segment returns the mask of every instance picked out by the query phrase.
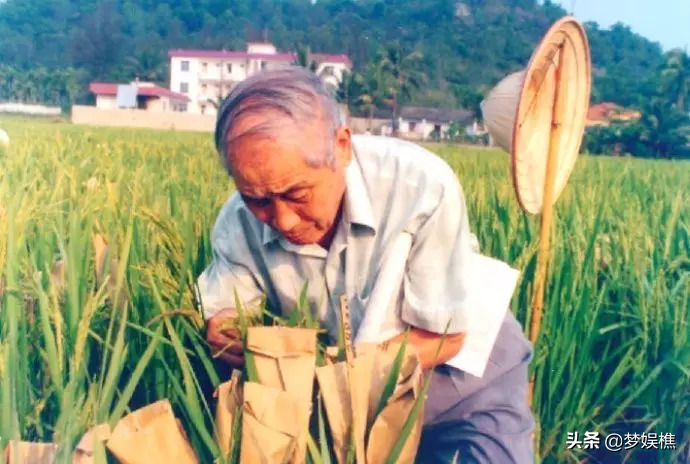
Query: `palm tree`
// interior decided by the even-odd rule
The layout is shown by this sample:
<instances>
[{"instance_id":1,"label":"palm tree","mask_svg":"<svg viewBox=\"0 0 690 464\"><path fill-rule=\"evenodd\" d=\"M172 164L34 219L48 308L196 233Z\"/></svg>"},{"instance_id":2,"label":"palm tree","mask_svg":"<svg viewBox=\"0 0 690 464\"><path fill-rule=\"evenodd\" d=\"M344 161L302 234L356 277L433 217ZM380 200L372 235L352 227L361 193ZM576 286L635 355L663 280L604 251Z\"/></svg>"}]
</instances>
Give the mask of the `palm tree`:
<instances>
[{"instance_id":1,"label":"palm tree","mask_svg":"<svg viewBox=\"0 0 690 464\"><path fill-rule=\"evenodd\" d=\"M680 111L673 105L661 98L652 97L643 108L641 122L641 139L656 157L670 158L686 150L689 138L688 129L690 125L690 118L685 111Z\"/></svg>"},{"instance_id":2,"label":"palm tree","mask_svg":"<svg viewBox=\"0 0 690 464\"><path fill-rule=\"evenodd\" d=\"M165 67L166 63L160 51L151 48L147 48L139 51L132 55L125 58L125 70L128 76L145 81L160 82L164 82L166 72Z\"/></svg>"},{"instance_id":3,"label":"palm tree","mask_svg":"<svg viewBox=\"0 0 690 464\"><path fill-rule=\"evenodd\" d=\"M685 112L687 110L688 98L690 91L690 57L684 50L676 49L666 53L666 62L662 74L665 84L665 89L672 100L677 110Z\"/></svg>"},{"instance_id":4,"label":"palm tree","mask_svg":"<svg viewBox=\"0 0 690 464\"><path fill-rule=\"evenodd\" d=\"M0 100L7 100L9 101L13 99L13 82L15 78L15 74L16 72L12 66L6 65L0 65Z\"/></svg>"},{"instance_id":5,"label":"palm tree","mask_svg":"<svg viewBox=\"0 0 690 464\"><path fill-rule=\"evenodd\" d=\"M361 93L355 103L363 108L367 111L369 120L369 130L372 130L373 117L376 108L383 106L393 107L394 105L390 91L391 88L390 77L385 74L381 66L374 64L369 64L364 68L363 83L363 88Z\"/></svg>"},{"instance_id":6,"label":"palm tree","mask_svg":"<svg viewBox=\"0 0 690 464\"><path fill-rule=\"evenodd\" d=\"M318 67L318 63L312 59L311 50L308 45L304 45L298 44L296 47L296 58L293 64L303 67L310 70L312 72L316 73Z\"/></svg>"},{"instance_id":7,"label":"palm tree","mask_svg":"<svg viewBox=\"0 0 690 464\"><path fill-rule=\"evenodd\" d=\"M355 71L350 72L344 71L338 86L335 91L335 96L338 102L346 105L350 109L354 106L356 101L357 101L363 90L364 84L364 79L361 74L360 74Z\"/></svg>"},{"instance_id":8,"label":"palm tree","mask_svg":"<svg viewBox=\"0 0 690 464\"><path fill-rule=\"evenodd\" d=\"M418 90L422 86L426 79L425 75L421 70L423 56L422 52L414 51L409 54L405 55L399 42L393 42L380 51L377 61L385 77L390 77L390 79L383 79L390 84L388 91L391 97L391 104L393 111L393 130L394 136L397 132L397 126L395 123L399 114L399 104L402 97L410 100L413 91Z\"/></svg>"}]
</instances>

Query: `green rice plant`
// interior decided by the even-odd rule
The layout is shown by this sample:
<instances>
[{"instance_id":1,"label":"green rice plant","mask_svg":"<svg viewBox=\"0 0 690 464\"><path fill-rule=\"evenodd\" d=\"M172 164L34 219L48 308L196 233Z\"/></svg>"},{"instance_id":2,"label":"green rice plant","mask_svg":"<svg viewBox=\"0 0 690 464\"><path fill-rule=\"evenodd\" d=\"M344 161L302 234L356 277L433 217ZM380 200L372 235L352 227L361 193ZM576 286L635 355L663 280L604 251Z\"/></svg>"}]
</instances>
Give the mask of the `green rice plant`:
<instances>
[{"instance_id":1,"label":"green rice plant","mask_svg":"<svg viewBox=\"0 0 690 464\"><path fill-rule=\"evenodd\" d=\"M400 372L405 355L407 340L409 334L409 330L404 332L404 336L390 370L385 383L383 391L375 412L374 417L378 417L386 406L393 393L399 377Z\"/></svg>"}]
</instances>

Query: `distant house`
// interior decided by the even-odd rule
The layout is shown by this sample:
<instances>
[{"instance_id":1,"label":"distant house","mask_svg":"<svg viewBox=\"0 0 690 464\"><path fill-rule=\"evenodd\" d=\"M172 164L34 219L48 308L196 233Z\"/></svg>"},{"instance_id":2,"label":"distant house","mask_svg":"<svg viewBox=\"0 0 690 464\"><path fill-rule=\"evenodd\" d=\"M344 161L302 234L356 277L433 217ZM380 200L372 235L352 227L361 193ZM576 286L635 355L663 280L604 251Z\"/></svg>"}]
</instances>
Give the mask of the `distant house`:
<instances>
[{"instance_id":1,"label":"distant house","mask_svg":"<svg viewBox=\"0 0 690 464\"><path fill-rule=\"evenodd\" d=\"M96 107L103 109L113 109L119 107L118 100L118 88L122 86L135 88L136 92L135 100L137 109L141 109L149 111L185 111L190 100L187 96L147 82L134 81L128 84L123 84L99 82L93 82L89 85L89 89L96 97Z\"/></svg>"},{"instance_id":2,"label":"distant house","mask_svg":"<svg viewBox=\"0 0 690 464\"><path fill-rule=\"evenodd\" d=\"M642 114L636 110L629 110L613 102L603 102L589 107L586 122L586 127L601 126L609 126L611 122L616 121L621 122L639 120Z\"/></svg>"},{"instance_id":3,"label":"distant house","mask_svg":"<svg viewBox=\"0 0 690 464\"><path fill-rule=\"evenodd\" d=\"M415 107L408 106L400 108L400 116L397 121L398 131L398 135L403 138L414 140L438 139L445 138L449 128L452 123L458 123L463 129L467 126L472 124L474 120L474 116L471 111L464 109L446 109L422 107ZM392 129L391 124L387 124L381 127L382 135L388 135L392 133Z\"/></svg>"},{"instance_id":4,"label":"distant house","mask_svg":"<svg viewBox=\"0 0 690 464\"><path fill-rule=\"evenodd\" d=\"M237 83L260 71L277 69L291 65L298 59L295 53L280 53L272 43L249 43L246 51L202 50L177 49L169 51L170 63L170 79L171 89L189 96L190 100L187 110L192 113L215 114L217 102L226 96ZM309 58L317 64L316 72L328 86L337 87L342 79L343 72L351 70L353 64L346 55L335 55L312 53Z\"/></svg>"}]
</instances>

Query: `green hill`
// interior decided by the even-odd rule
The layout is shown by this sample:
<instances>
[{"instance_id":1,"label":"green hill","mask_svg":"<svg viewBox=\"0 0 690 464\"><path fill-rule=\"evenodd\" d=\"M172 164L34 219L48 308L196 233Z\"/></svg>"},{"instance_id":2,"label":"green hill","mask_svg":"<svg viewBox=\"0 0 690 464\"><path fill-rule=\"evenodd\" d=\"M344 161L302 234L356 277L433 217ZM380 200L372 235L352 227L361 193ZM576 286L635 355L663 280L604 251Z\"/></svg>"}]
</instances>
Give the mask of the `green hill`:
<instances>
[{"instance_id":1,"label":"green hill","mask_svg":"<svg viewBox=\"0 0 690 464\"><path fill-rule=\"evenodd\" d=\"M182 0L168 3L150 0L7 0L0 5L0 65L15 72L27 72L43 66L47 70L72 67L77 71L69 91L49 91L20 87L0 89L0 98L19 93L25 99L37 101L71 98L81 101L88 99L85 84L91 80L129 80L136 76L165 84L168 77L167 49L179 47L243 49L247 40L270 40L283 50L293 50L300 46L309 46L313 52L346 52L359 70L373 60L379 47L398 40L404 53L421 52L423 71L427 78L423 88L412 93L406 103L448 107L467 105L476 93L484 91L505 75L524 66L537 42L552 22L567 12L546 0L543 4L533 0L321 0L313 3L309 0ZM587 23L595 72L593 99L599 101L613 100L625 104L634 104L645 90L644 84L663 62L662 48L621 25L603 31L594 23Z\"/></svg>"}]
</instances>

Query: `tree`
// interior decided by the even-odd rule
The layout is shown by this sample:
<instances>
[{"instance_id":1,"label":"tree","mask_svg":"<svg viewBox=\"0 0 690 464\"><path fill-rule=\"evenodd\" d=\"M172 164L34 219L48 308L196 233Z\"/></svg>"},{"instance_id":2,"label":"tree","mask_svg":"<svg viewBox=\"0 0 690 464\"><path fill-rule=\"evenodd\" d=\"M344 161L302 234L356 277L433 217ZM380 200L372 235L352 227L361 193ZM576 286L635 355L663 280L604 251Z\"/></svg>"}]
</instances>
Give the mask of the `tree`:
<instances>
[{"instance_id":1,"label":"tree","mask_svg":"<svg viewBox=\"0 0 690 464\"><path fill-rule=\"evenodd\" d=\"M335 96L338 102L345 104L349 110L351 110L360 97L364 89L364 79L361 74L355 71L351 72L344 71L340 82L335 92Z\"/></svg>"},{"instance_id":2,"label":"tree","mask_svg":"<svg viewBox=\"0 0 690 464\"><path fill-rule=\"evenodd\" d=\"M162 54L160 48L146 47L125 58L124 67L125 79L133 79L137 78L140 80L162 83L166 82L167 68L167 63L165 58Z\"/></svg>"},{"instance_id":3,"label":"tree","mask_svg":"<svg viewBox=\"0 0 690 464\"><path fill-rule=\"evenodd\" d=\"M392 100L388 98L387 91L391 86L385 82L389 79L383 71L382 67L375 64L370 64L365 69L363 79L363 86L362 91L355 103L356 105L365 109L368 115L369 123L369 130L372 131L374 113L377 108L383 106L392 106Z\"/></svg>"},{"instance_id":4,"label":"tree","mask_svg":"<svg viewBox=\"0 0 690 464\"><path fill-rule=\"evenodd\" d=\"M473 117L478 120L482 119L481 107L480 106L483 99L486 89L477 89L467 86L455 85L452 90L461 106L462 107L473 112Z\"/></svg>"},{"instance_id":5,"label":"tree","mask_svg":"<svg viewBox=\"0 0 690 464\"><path fill-rule=\"evenodd\" d=\"M384 77L390 77L390 79L384 79L389 85L388 91L391 97L391 104L393 111L393 135L397 134L397 126L395 122L399 114L399 105L402 99L411 99L413 91L419 89L425 81L426 77L422 70L423 56L422 52L414 51L406 55L398 41L389 44L379 52L378 63L382 72Z\"/></svg>"},{"instance_id":6,"label":"tree","mask_svg":"<svg viewBox=\"0 0 690 464\"><path fill-rule=\"evenodd\" d=\"M684 112L688 110L688 96L690 93L690 58L686 52L679 49L670 51L666 55L666 60L662 75L664 86L676 109Z\"/></svg>"},{"instance_id":7,"label":"tree","mask_svg":"<svg viewBox=\"0 0 690 464\"><path fill-rule=\"evenodd\" d=\"M670 158L676 155L686 155L688 148L688 128L690 124L690 118L686 112L678 110L675 103L662 97L650 99L649 103L643 107L643 113L640 123L642 127L641 134L641 140L648 149L651 156Z\"/></svg>"},{"instance_id":8,"label":"tree","mask_svg":"<svg viewBox=\"0 0 690 464\"><path fill-rule=\"evenodd\" d=\"M72 39L72 53L75 64L88 70L92 76L98 76L102 78L108 78L111 74L116 73L121 69L124 47L124 43L121 28L121 18L113 0L106 0L97 6L95 14L86 16L82 27L75 30Z\"/></svg>"},{"instance_id":9,"label":"tree","mask_svg":"<svg viewBox=\"0 0 690 464\"><path fill-rule=\"evenodd\" d=\"M311 50L308 45L303 45L299 44L296 48L296 58L293 64L303 67L310 70L312 72L316 73L318 67L318 63L312 59Z\"/></svg>"}]
</instances>

